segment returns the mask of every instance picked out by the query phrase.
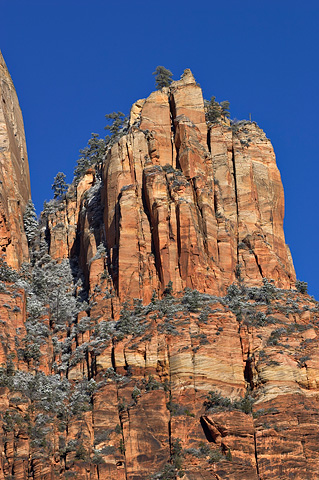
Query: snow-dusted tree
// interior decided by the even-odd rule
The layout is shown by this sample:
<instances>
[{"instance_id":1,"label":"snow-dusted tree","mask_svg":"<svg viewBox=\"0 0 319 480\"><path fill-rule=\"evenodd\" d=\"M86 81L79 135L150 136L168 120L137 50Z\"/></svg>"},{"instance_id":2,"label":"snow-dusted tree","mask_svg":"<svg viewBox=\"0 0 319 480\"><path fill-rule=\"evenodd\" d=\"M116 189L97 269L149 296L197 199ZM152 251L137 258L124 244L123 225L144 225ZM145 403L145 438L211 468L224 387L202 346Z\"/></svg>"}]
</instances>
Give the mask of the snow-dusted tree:
<instances>
[{"instance_id":1,"label":"snow-dusted tree","mask_svg":"<svg viewBox=\"0 0 319 480\"><path fill-rule=\"evenodd\" d=\"M111 125L106 125L105 129L110 131L111 135L117 135L124 126L124 123L126 119L125 114L119 111L117 112L113 112L109 114L106 114L105 117L107 121L111 121Z\"/></svg>"},{"instance_id":2,"label":"snow-dusted tree","mask_svg":"<svg viewBox=\"0 0 319 480\"><path fill-rule=\"evenodd\" d=\"M0 281L11 282L16 282L19 278L19 276L17 272L6 263L5 258L2 254L0 257Z\"/></svg>"},{"instance_id":3,"label":"snow-dusted tree","mask_svg":"<svg viewBox=\"0 0 319 480\"><path fill-rule=\"evenodd\" d=\"M66 192L68 188L68 186L65 181L66 175L62 172L58 172L56 176L52 185L52 189L54 193L54 198L56 198L60 199Z\"/></svg>"},{"instance_id":4,"label":"snow-dusted tree","mask_svg":"<svg viewBox=\"0 0 319 480\"><path fill-rule=\"evenodd\" d=\"M64 329L74 321L75 316L78 312L78 308L74 294L74 288L73 278L70 266L69 260L64 260L58 263L47 254L40 258L36 263L33 269L33 290L39 300L50 305L51 317L57 328Z\"/></svg>"},{"instance_id":5,"label":"snow-dusted tree","mask_svg":"<svg viewBox=\"0 0 319 480\"><path fill-rule=\"evenodd\" d=\"M30 245L34 239L37 233L38 229L38 222L36 213L34 205L32 201L33 200L29 200L26 206L25 211L23 217L24 227L29 246Z\"/></svg>"},{"instance_id":6,"label":"snow-dusted tree","mask_svg":"<svg viewBox=\"0 0 319 480\"><path fill-rule=\"evenodd\" d=\"M102 160L106 150L106 143L104 139L99 137L99 135L95 133L92 133L87 145L84 149L80 150L80 157L77 162L77 165L74 171L74 178L76 184L80 179L91 166L94 166Z\"/></svg>"},{"instance_id":7,"label":"snow-dusted tree","mask_svg":"<svg viewBox=\"0 0 319 480\"><path fill-rule=\"evenodd\" d=\"M112 124L106 126L105 129L109 131L111 135L107 135L105 138L106 145L110 146L116 142L127 132L129 124L129 119L123 112L117 111L119 112L114 112L105 115L105 119Z\"/></svg>"}]
</instances>

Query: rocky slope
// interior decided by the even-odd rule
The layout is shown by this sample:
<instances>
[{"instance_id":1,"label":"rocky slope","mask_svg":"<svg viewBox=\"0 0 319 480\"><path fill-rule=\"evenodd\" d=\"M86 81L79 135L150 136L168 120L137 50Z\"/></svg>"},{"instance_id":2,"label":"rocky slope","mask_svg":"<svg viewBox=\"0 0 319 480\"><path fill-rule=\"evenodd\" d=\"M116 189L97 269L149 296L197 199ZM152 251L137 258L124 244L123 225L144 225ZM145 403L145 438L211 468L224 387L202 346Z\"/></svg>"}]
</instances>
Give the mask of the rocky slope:
<instances>
[{"instance_id":1,"label":"rocky slope","mask_svg":"<svg viewBox=\"0 0 319 480\"><path fill-rule=\"evenodd\" d=\"M0 369L1 403L0 480L21 479L149 480L182 478L186 480L231 479L319 479L318 431L319 304L305 293L305 285L297 283L289 250L285 243L283 229L284 202L282 186L271 143L255 123L243 122L231 126L227 119L207 125L202 92L188 69L180 80L132 105L129 128L110 144L104 157L71 186L65 198L47 205L42 216L39 237L34 241L30 264L23 264L19 274L5 264L0 271L1 322Z\"/></svg>"}]
</instances>

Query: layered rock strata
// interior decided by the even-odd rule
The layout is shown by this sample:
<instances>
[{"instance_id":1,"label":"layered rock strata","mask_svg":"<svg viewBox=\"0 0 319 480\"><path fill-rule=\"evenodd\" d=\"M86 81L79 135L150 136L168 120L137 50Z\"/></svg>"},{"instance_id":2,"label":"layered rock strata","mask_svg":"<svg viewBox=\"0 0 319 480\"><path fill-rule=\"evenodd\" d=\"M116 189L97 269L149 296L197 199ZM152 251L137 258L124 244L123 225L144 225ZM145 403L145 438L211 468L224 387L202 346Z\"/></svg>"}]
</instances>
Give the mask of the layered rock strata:
<instances>
[{"instance_id":1,"label":"layered rock strata","mask_svg":"<svg viewBox=\"0 0 319 480\"><path fill-rule=\"evenodd\" d=\"M80 315L73 334L63 331L50 333L41 348L42 356L39 360L21 356L26 344L24 296L13 298L13 292L22 293L11 286L0 295L5 305L1 311L3 321L1 357L6 368L1 374L2 393L1 398L2 451L0 477L17 479L32 478L36 480L71 478L98 480L140 480L180 478L195 480L210 479L262 480L294 478L298 480L316 479L319 466L317 447L319 427L318 372L318 302L296 292L277 289L267 284L261 288L242 287L233 290L224 298L189 292L179 299L168 296L145 307L136 304L135 310L122 312L120 323L106 330L107 316L97 319L92 316L84 329L84 314ZM64 363L60 378L54 373ZM61 408L61 397L66 403L66 411ZM21 312L12 313L17 306Z\"/></svg>"}]
</instances>

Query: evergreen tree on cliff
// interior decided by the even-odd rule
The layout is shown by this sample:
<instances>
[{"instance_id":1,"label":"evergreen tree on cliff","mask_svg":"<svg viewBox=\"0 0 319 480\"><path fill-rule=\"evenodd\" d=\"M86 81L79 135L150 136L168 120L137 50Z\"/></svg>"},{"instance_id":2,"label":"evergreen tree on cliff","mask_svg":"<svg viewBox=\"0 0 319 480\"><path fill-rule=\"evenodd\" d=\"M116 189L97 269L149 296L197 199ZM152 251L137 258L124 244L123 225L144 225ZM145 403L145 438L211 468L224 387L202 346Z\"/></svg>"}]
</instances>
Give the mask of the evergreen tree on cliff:
<instances>
[{"instance_id":1,"label":"evergreen tree on cliff","mask_svg":"<svg viewBox=\"0 0 319 480\"><path fill-rule=\"evenodd\" d=\"M221 111L221 115L225 118L229 118L230 116L229 107L230 109L230 102L228 101L222 101L221 103L220 101Z\"/></svg>"},{"instance_id":2,"label":"evergreen tree on cliff","mask_svg":"<svg viewBox=\"0 0 319 480\"><path fill-rule=\"evenodd\" d=\"M204 100L205 105L206 109L205 115L206 117L206 121L213 123L217 122L220 120L221 114L221 108L219 104L216 100L216 96L212 96L210 100L211 101Z\"/></svg>"},{"instance_id":3,"label":"evergreen tree on cliff","mask_svg":"<svg viewBox=\"0 0 319 480\"><path fill-rule=\"evenodd\" d=\"M23 217L24 227L26 235L28 242L29 245L35 237L37 232L38 226L38 222L36 213L34 205L32 201L33 200L29 200L26 206L26 208Z\"/></svg>"},{"instance_id":4,"label":"evergreen tree on cliff","mask_svg":"<svg viewBox=\"0 0 319 480\"><path fill-rule=\"evenodd\" d=\"M164 87L168 87L172 82L172 77L173 75L171 71L167 69L163 66L157 66L156 70L153 73L155 76L156 89L159 90Z\"/></svg>"},{"instance_id":5,"label":"evergreen tree on cliff","mask_svg":"<svg viewBox=\"0 0 319 480\"><path fill-rule=\"evenodd\" d=\"M95 165L102 160L106 150L106 142L103 138L99 138L99 134L92 133L87 146L83 149L80 150L80 158L78 159L76 167L74 171L74 180L76 184L78 183L81 178L90 167Z\"/></svg>"},{"instance_id":6,"label":"evergreen tree on cliff","mask_svg":"<svg viewBox=\"0 0 319 480\"><path fill-rule=\"evenodd\" d=\"M68 188L68 187L65 181L66 175L62 172L58 172L51 187L54 193L54 198L57 199L61 198L66 192Z\"/></svg>"},{"instance_id":7,"label":"evergreen tree on cliff","mask_svg":"<svg viewBox=\"0 0 319 480\"><path fill-rule=\"evenodd\" d=\"M109 130L112 136L118 135L121 132L119 131L125 127L124 123L126 119L125 114L119 111L118 112L114 112L109 114L106 114L105 117L108 121L111 121L111 125L106 125L108 126L104 127L107 130Z\"/></svg>"},{"instance_id":8,"label":"evergreen tree on cliff","mask_svg":"<svg viewBox=\"0 0 319 480\"><path fill-rule=\"evenodd\" d=\"M205 111L206 121L213 123L219 122L221 118L225 119L230 117L230 113L229 110L230 105L229 101L223 101L219 103L216 101L216 97L212 96L210 100L211 101L204 100L205 106Z\"/></svg>"}]
</instances>

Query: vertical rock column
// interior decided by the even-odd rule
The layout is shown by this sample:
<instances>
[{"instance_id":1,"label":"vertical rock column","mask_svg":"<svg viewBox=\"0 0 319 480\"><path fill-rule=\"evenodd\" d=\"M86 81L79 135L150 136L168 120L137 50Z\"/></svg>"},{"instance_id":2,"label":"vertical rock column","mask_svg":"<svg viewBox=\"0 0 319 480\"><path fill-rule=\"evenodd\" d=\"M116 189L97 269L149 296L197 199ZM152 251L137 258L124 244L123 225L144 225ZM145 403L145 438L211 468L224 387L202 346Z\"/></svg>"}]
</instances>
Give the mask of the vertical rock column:
<instances>
[{"instance_id":1,"label":"vertical rock column","mask_svg":"<svg viewBox=\"0 0 319 480\"><path fill-rule=\"evenodd\" d=\"M175 292L188 287L209 293L225 294L228 285L235 281L241 266L241 277L251 285L260 285L263 278L273 279L278 287L289 288L294 285L295 275L289 251L285 243L283 228L284 201L282 185L272 146L262 130L254 123L242 122L232 127L224 121L207 127L202 92L190 70L186 70L180 80L172 83L170 87L153 93L145 100L140 100L132 107L130 131L109 149L104 168L104 219L111 274L121 300L130 296L149 300L153 288L161 294L171 280Z\"/></svg>"},{"instance_id":2,"label":"vertical rock column","mask_svg":"<svg viewBox=\"0 0 319 480\"><path fill-rule=\"evenodd\" d=\"M23 215L27 202L31 197L29 171L24 130L23 119L15 89L3 58L0 51L0 254L5 256L7 263L14 268L19 268L22 262L28 260L28 247L23 225Z\"/></svg>"},{"instance_id":3,"label":"vertical rock column","mask_svg":"<svg viewBox=\"0 0 319 480\"><path fill-rule=\"evenodd\" d=\"M276 164L275 154L271 143L264 133L256 124L247 122L235 130L233 136L233 163L236 180L236 193L238 213L238 260L242 267L242 273L249 283L253 283L264 277L274 280L277 286L281 288L289 288L295 284L295 274L288 246L286 245L283 228L284 210L284 194L280 174Z\"/></svg>"}]
</instances>

